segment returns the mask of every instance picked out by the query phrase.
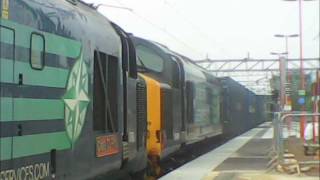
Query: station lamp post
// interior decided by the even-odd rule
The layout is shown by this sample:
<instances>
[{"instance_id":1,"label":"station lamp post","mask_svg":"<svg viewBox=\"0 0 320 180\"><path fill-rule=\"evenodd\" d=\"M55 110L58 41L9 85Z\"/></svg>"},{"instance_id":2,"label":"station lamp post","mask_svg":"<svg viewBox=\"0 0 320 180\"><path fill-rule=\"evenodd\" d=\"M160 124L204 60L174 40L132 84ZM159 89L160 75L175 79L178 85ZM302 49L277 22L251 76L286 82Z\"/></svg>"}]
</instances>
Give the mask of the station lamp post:
<instances>
[{"instance_id":1,"label":"station lamp post","mask_svg":"<svg viewBox=\"0 0 320 180\"><path fill-rule=\"evenodd\" d=\"M285 40L285 52L287 52L288 53L287 56L287 60L289 55L288 45L288 39L291 38L299 37L299 34L292 34L288 35L280 34L275 34L274 36L278 38L284 38Z\"/></svg>"},{"instance_id":2,"label":"station lamp post","mask_svg":"<svg viewBox=\"0 0 320 180\"><path fill-rule=\"evenodd\" d=\"M299 34L275 34L274 36L278 38L284 38L285 42L285 52L287 52L287 54L286 59L288 60L289 59L289 55L288 42L289 38L294 38L299 37ZM286 100L286 105L290 105L291 107L292 103L291 105L291 100L290 95L286 93L286 97L285 102ZM289 88L291 81L290 83L291 79L291 74L288 70L287 75L287 83L288 87L286 88ZM288 62L287 60L285 65L286 69L288 69ZM289 106L288 108L290 108Z\"/></svg>"},{"instance_id":3,"label":"station lamp post","mask_svg":"<svg viewBox=\"0 0 320 180\"><path fill-rule=\"evenodd\" d=\"M279 60L280 79L280 111L282 111L284 110L285 100L285 91L286 75L285 60L285 56L289 53L285 52L281 53L276 52L272 52L269 54L278 56Z\"/></svg>"},{"instance_id":4,"label":"station lamp post","mask_svg":"<svg viewBox=\"0 0 320 180\"><path fill-rule=\"evenodd\" d=\"M287 52L277 53L279 52L272 52L269 54L274 55L275 55L279 57L284 57L282 56L287 55Z\"/></svg>"},{"instance_id":5,"label":"station lamp post","mask_svg":"<svg viewBox=\"0 0 320 180\"><path fill-rule=\"evenodd\" d=\"M302 1L316 1L314 0L283 0L286 1L298 1L299 5L299 35L300 53L300 89L298 93L300 97L299 98L299 103L301 106L301 111L305 111L305 79L303 67L303 46L302 25L303 27L302 20ZM306 120L304 116L301 116L300 125L300 138L301 136L304 140L304 131Z\"/></svg>"}]
</instances>

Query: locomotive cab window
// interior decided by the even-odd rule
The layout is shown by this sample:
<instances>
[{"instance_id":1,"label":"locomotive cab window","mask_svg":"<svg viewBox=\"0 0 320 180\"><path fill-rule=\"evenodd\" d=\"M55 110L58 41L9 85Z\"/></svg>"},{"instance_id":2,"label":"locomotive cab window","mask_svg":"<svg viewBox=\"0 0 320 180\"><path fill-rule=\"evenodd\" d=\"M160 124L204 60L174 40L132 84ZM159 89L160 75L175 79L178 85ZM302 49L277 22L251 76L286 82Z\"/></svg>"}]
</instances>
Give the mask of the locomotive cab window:
<instances>
[{"instance_id":1,"label":"locomotive cab window","mask_svg":"<svg viewBox=\"0 0 320 180\"><path fill-rule=\"evenodd\" d=\"M45 40L43 35L35 33L33 33L31 34L30 45L30 63L32 68L34 69L41 70L44 68L45 58Z\"/></svg>"},{"instance_id":2,"label":"locomotive cab window","mask_svg":"<svg viewBox=\"0 0 320 180\"><path fill-rule=\"evenodd\" d=\"M137 65L144 68L151 70L158 73L162 72L164 64L164 60L154 51L149 48L140 45L136 47L137 49L137 53L139 60L137 61Z\"/></svg>"}]
</instances>

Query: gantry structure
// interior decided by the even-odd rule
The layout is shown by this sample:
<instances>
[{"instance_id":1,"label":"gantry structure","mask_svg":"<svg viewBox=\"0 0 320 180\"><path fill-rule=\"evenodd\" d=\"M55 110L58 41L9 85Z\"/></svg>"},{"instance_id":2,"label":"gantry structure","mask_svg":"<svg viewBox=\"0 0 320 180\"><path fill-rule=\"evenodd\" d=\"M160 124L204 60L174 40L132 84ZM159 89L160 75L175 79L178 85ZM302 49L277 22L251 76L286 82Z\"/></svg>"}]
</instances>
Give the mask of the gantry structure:
<instances>
[{"instance_id":1,"label":"gantry structure","mask_svg":"<svg viewBox=\"0 0 320 180\"><path fill-rule=\"evenodd\" d=\"M219 77L228 76L233 78L258 94L271 94L270 81L273 75L278 75L280 66L279 59L254 59L250 58L238 59L233 59L215 60L206 58L208 59L199 60L195 61L196 64L204 68ZM303 71L306 73L320 69L320 58L303 58ZM287 71L300 71L300 59L285 59Z\"/></svg>"}]
</instances>

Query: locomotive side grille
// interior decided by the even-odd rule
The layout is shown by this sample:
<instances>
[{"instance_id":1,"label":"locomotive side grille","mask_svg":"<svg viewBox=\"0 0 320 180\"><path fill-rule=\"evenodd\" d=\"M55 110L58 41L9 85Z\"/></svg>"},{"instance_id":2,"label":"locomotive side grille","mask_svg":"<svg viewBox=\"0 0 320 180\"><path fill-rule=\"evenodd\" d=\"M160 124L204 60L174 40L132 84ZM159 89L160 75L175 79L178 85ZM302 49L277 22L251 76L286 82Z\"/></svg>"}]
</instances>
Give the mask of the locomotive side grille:
<instances>
[{"instance_id":1,"label":"locomotive side grille","mask_svg":"<svg viewBox=\"0 0 320 180\"><path fill-rule=\"evenodd\" d=\"M136 88L137 98L136 97L137 116L137 143L138 149L145 146L145 138L147 119L147 95L146 86L144 82L142 81L138 81Z\"/></svg>"}]
</instances>

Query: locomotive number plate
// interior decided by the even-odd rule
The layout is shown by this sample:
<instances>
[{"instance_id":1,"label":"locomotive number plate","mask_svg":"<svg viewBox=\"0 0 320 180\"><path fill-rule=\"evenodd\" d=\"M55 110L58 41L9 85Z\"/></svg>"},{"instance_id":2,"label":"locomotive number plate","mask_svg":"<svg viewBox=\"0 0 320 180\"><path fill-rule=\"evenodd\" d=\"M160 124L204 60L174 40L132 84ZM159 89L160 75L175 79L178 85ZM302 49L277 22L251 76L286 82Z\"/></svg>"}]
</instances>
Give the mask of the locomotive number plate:
<instances>
[{"instance_id":1,"label":"locomotive number plate","mask_svg":"<svg viewBox=\"0 0 320 180\"><path fill-rule=\"evenodd\" d=\"M102 136L96 137L96 157L100 157L109 156L115 154L117 154L119 151L119 146L118 142L117 137L116 135L104 135L106 136Z\"/></svg>"}]
</instances>

